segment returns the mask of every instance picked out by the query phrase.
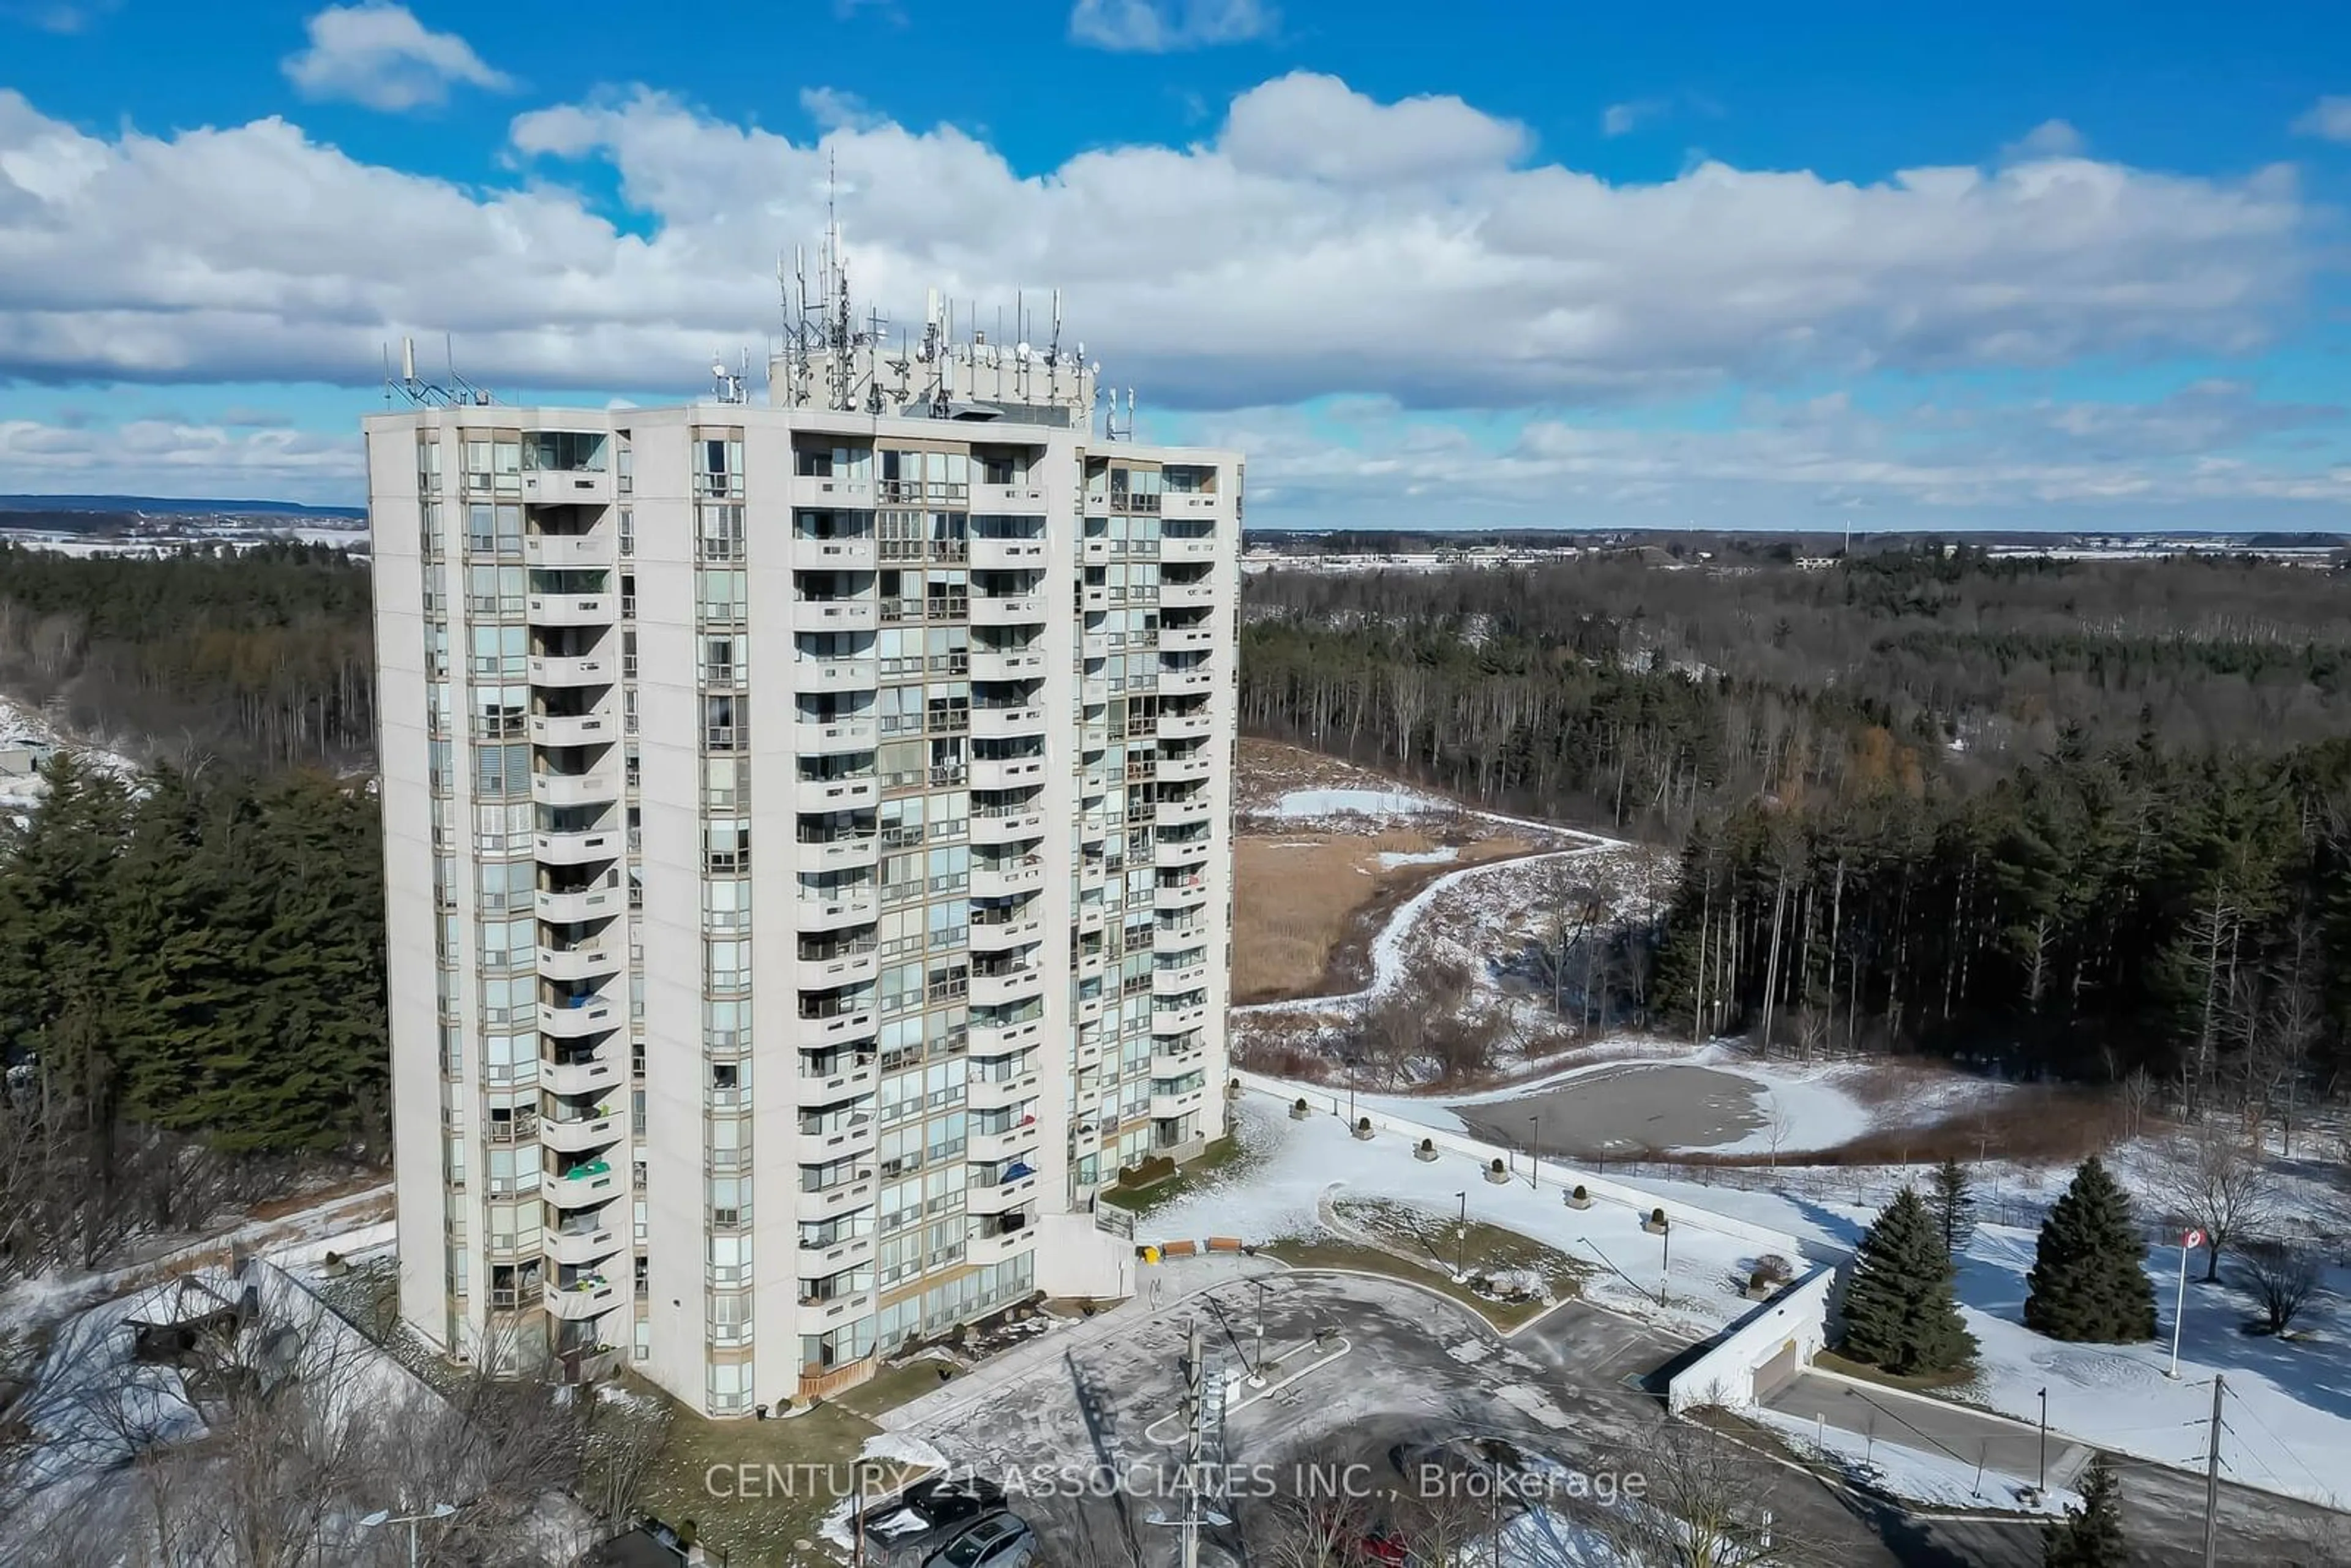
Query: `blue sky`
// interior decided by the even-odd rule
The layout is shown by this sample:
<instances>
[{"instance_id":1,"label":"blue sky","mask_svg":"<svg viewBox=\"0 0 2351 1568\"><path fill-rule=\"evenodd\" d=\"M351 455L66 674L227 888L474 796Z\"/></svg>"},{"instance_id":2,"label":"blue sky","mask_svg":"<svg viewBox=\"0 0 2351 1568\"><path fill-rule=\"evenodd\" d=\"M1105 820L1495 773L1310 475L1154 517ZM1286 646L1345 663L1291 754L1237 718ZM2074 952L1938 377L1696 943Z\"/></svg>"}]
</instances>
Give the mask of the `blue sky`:
<instances>
[{"instance_id":1,"label":"blue sky","mask_svg":"<svg viewBox=\"0 0 2351 1568\"><path fill-rule=\"evenodd\" d=\"M1302 526L2351 527L2351 20L2339 6L1983 3L1911 16L1880 5L1603 7L1239 0L792 0L648 27L641 4L179 5L153 0L0 0L0 489L357 498L357 416L379 405L381 345L407 332L511 399L657 401L698 393L712 350L760 352L776 319L772 257L820 226L831 165L860 292L904 322L932 284L993 311L1060 287L1071 331L1143 399L1144 436L1236 444L1251 454L1252 523Z\"/></svg>"}]
</instances>

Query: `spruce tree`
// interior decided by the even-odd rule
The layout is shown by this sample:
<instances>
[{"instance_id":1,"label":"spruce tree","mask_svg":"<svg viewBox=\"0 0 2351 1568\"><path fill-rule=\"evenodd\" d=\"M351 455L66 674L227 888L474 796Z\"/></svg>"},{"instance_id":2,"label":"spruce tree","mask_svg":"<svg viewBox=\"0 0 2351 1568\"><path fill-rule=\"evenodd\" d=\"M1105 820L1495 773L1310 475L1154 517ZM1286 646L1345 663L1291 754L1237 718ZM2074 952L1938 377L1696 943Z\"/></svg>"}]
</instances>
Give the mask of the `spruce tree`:
<instances>
[{"instance_id":1,"label":"spruce tree","mask_svg":"<svg viewBox=\"0 0 2351 1568\"><path fill-rule=\"evenodd\" d=\"M2094 1155L2082 1165L2069 1187L2052 1208L2039 1233L2035 1263L2029 1274L2022 1317L2027 1327L2060 1340L2116 1343L2150 1339L2157 1331L2152 1286L2141 1265L2145 1247L2126 1195Z\"/></svg>"},{"instance_id":2,"label":"spruce tree","mask_svg":"<svg viewBox=\"0 0 2351 1568\"><path fill-rule=\"evenodd\" d=\"M1863 1239L1844 1302L1846 1337L1842 1349L1855 1359L1897 1375L1940 1373L1962 1368L1972 1361L1978 1345L1961 1320L1952 1289L1955 1271L1932 1216L1912 1188L1903 1188Z\"/></svg>"},{"instance_id":3,"label":"spruce tree","mask_svg":"<svg viewBox=\"0 0 2351 1568\"><path fill-rule=\"evenodd\" d=\"M2117 1484L2103 1453L2094 1456L2082 1486L2083 1508L2069 1511L2063 1522L2044 1527L2044 1568L2126 1568L2127 1552L2123 1534Z\"/></svg>"},{"instance_id":4,"label":"spruce tree","mask_svg":"<svg viewBox=\"0 0 2351 1568\"><path fill-rule=\"evenodd\" d=\"M1955 1260L1972 1235L1975 1225L1975 1198L1971 1177L1957 1159L1947 1157L1933 1174L1929 1202L1946 1249Z\"/></svg>"}]
</instances>

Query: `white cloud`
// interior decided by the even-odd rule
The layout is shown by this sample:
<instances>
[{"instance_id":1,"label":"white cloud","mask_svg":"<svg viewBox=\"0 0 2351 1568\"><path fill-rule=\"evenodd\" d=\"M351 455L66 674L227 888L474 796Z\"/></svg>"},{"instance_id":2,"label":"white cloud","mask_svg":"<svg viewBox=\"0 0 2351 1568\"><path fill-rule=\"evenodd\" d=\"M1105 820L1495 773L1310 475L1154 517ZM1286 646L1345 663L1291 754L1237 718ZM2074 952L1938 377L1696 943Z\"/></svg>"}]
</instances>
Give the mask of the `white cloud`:
<instances>
[{"instance_id":1,"label":"white cloud","mask_svg":"<svg viewBox=\"0 0 2351 1568\"><path fill-rule=\"evenodd\" d=\"M824 131L846 128L862 131L875 129L886 123L886 119L872 109L862 98L852 92L825 86L801 89L798 99L802 110Z\"/></svg>"},{"instance_id":2,"label":"white cloud","mask_svg":"<svg viewBox=\"0 0 2351 1568\"><path fill-rule=\"evenodd\" d=\"M1068 27L1075 42L1113 51L1162 53L1249 41L1270 36L1279 25L1278 14L1261 0L1075 0Z\"/></svg>"},{"instance_id":3,"label":"white cloud","mask_svg":"<svg viewBox=\"0 0 2351 1568\"><path fill-rule=\"evenodd\" d=\"M365 459L359 434L325 435L286 429L238 429L229 421L209 425L152 418L116 425L71 427L19 419L0 421L0 490L19 493L104 492L186 497L261 497L348 505L364 487Z\"/></svg>"},{"instance_id":4,"label":"white cloud","mask_svg":"<svg viewBox=\"0 0 2351 1568\"><path fill-rule=\"evenodd\" d=\"M2162 174L2087 159L1906 171L1872 184L1704 162L1667 182L1619 185L1531 155L1524 129L1451 98L1379 103L1327 77L1293 75L1241 94L1216 134L1191 146L1112 146L1024 177L991 148L957 129L844 124L817 143L712 118L651 91L523 113L509 136L525 175L510 187L463 185L359 160L277 119L171 133L93 135L0 90L0 376L34 380L374 383L384 341L454 331L467 372L492 386L695 392L714 345L762 342L774 319L773 256L821 226L828 159L837 157L855 287L900 322L916 318L927 285L982 305L1059 287L1072 335L1158 406L1227 407L1346 391L1387 395L1406 405L1503 407L1645 397L1801 375L2061 363L2085 354L2230 353L2260 347L2304 298L2317 223L2286 169L2223 179ZM626 230L604 217L604 167L615 172ZM566 187L573 162L596 164L595 195Z\"/></svg>"},{"instance_id":5,"label":"white cloud","mask_svg":"<svg viewBox=\"0 0 2351 1568\"><path fill-rule=\"evenodd\" d=\"M2079 157L2086 151L2086 141L2075 127L2063 119L2051 119L2042 122L2002 150L2003 160L2010 162Z\"/></svg>"},{"instance_id":6,"label":"white cloud","mask_svg":"<svg viewBox=\"0 0 2351 1568\"><path fill-rule=\"evenodd\" d=\"M405 5L369 0L364 5L327 6L308 20L308 47L281 62L286 75L305 97L316 99L349 99L377 110L396 111L444 103L454 85L465 84L502 92L514 85L509 76L488 66L462 37L427 30Z\"/></svg>"},{"instance_id":7,"label":"white cloud","mask_svg":"<svg viewBox=\"0 0 2351 1568\"><path fill-rule=\"evenodd\" d=\"M1668 106L1663 99L1642 99L1610 104L1604 110L1601 119L1602 135L1612 139L1628 134L1648 120L1663 113Z\"/></svg>"},{"instance_id":8,"label":"white cloud","mask_svg":"<svg viewBox=\"0 0 2351 1568\"><path fill-rule=\"evenodd\" d=\"M2351 96L2326 96L2319 99L2315 104L2294 121L2292 128L2295 133L2337 141L2351 142Z\"/></svg>"},{"instance_id":9,"label":"white cloud","mask_svg":"<svg viewBox=\"0 0 2351 1568\"><path fill-rule=\"evenodd\" d=\"M120 5L121 0L0 0L0 20L20 23L45 31L64 35L80 34Z\"/></svg>"}]
</instances>

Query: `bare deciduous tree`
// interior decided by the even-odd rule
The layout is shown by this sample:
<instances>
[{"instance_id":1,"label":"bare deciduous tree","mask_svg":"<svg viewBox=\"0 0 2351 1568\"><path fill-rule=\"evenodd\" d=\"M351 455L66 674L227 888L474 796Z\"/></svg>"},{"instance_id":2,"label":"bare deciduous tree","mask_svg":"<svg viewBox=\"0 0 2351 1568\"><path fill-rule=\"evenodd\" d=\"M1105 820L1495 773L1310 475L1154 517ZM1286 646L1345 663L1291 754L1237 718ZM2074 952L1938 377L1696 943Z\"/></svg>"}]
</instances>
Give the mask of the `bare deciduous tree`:
<instances>
[{"instance_id":1,"label":"bare deciduous tree","mask_svg":"<svg viewBox=\"0 0 2351 1568\"><path fill-rule=\"evenodd\" d=\"M2244 1242L2238 1248L2240 1272L2262 1306L2267 1329L2273 1333L2283 1333L2317 1293L2323 1276L2322 1260L2314 1249L2284 1240L2266 1238Z\"/></svg>"},{"instance_id":2,"label":"bare deciduous tree","mask_svg":"<svg viewBox=\"0 0 2351 1568\"><path fill-rule=\"evenodd\" d=\"M1638 1494L1610 1508L1590 1510L1585 1517L1627 1557L1635 1562L1677 1564L1677 1568L1800 1568L1837 1560L1834 1549L1792 1524L1774 1500L1787 1472L1777 1464L1702 1424L1668 1418L1626 1458L1644 1483Z\"/></svg>"},{"instance_id":3,"label":"bare deciduous tree","mask_svg":"<svg viewBox=\"0 0 2351 1568\"><path fill-rule=\"evenodd\" d=\"M2274 1210L2274 1181L2261 1151L2230 1126L2208 1117L2174 1153L2169 1167L2160 1178L2160 1194L2174 1209L2206 1234L2206 1282L2217 1282L2222 1249L2262 1229Z\"/></svg>"}]
</instances>

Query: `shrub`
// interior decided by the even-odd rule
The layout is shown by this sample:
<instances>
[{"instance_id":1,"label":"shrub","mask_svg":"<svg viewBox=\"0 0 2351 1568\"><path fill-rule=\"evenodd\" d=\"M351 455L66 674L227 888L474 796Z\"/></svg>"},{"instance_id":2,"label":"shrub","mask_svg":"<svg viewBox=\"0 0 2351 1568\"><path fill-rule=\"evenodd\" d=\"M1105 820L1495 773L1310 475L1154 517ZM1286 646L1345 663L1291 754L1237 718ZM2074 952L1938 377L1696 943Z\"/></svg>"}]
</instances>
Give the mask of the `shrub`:
<instances>
[{"instance_id":1,"label":"shrub","mask_svg":"<svg viewBox=\"0 0 2351 1568\"><path fill-rule=\"evenodd\" d=\"M1779 1254L1767 1254L1758 1260L1753 1270L1752 1281L1769 1283L1775 1286L1785 1283L1794 1277L1794 1270L1789 1260Z\"/></svg>"},{"instance_id":2,"label":"shrub","mask_svg":"<svg viewBox=\"0 0 2351 1568\"><path fill-rule=\"evenodd\" d=\"M1490 1162L1489 1170L1499 1175L1505 1171L1505 1163L1503 1158L1497 1156Z\"/></svg>"},{"instance_id":3,"label":"shrub","mask_svg":"<svg viewBox=\"0 0 2351 1568\"><path fill-rule=\"evenodd\" d=\"M1420 1143L1419 1147L1423 1153L1434 1153L1434 1147L1433 1139L1424 1138Z\"/></svg>"},{"instance_id":4,"label":"shrub","mask_svg":"<svg viewBox=\"0 0 2351 1568\"><path fill-rule=\"evenodd\" d=\"M1300 1112L1304 1112L1310 1109L1309 1103L1305 1097L1301 1096L1296 1099L1293 1103L1293 1109Z\"/></svg>"},{"instance_id":5,"label":"shrub","mask_svg":"<svg viewBox=\"0 0 2351 1568\"><path fill-rule=\"evenodd\" d=\"M1586 1187L1582 1184L1577 1184L1573 1190L1573 1197L1579 1201L1588 1200L1589 1195Z\"/></svg>"},{"instance_id":6,"label":"shrub","mask_svg":"<svg viewBox=\"0 0 2351 1568\"><path fill-rule=\"evenodd\" d=\"M1357 1131L1368 1133L1372 1130L1372 1124L1368 1116L1359 1117L1357 1124Z\"/></svg>"},{"instance_id":7,"label":"shrub","mask_svg":"<svg viewBox=\"0 0 2351 1568\"><path fill-rule=\"evenodd\" d=\"M1650 1218L1650 1224L1654 1227L1662 1228L1667 1225L1667 1218L1665 1210L1660 1206L1653 1208Z\"/></svg>"}]
</instances>

